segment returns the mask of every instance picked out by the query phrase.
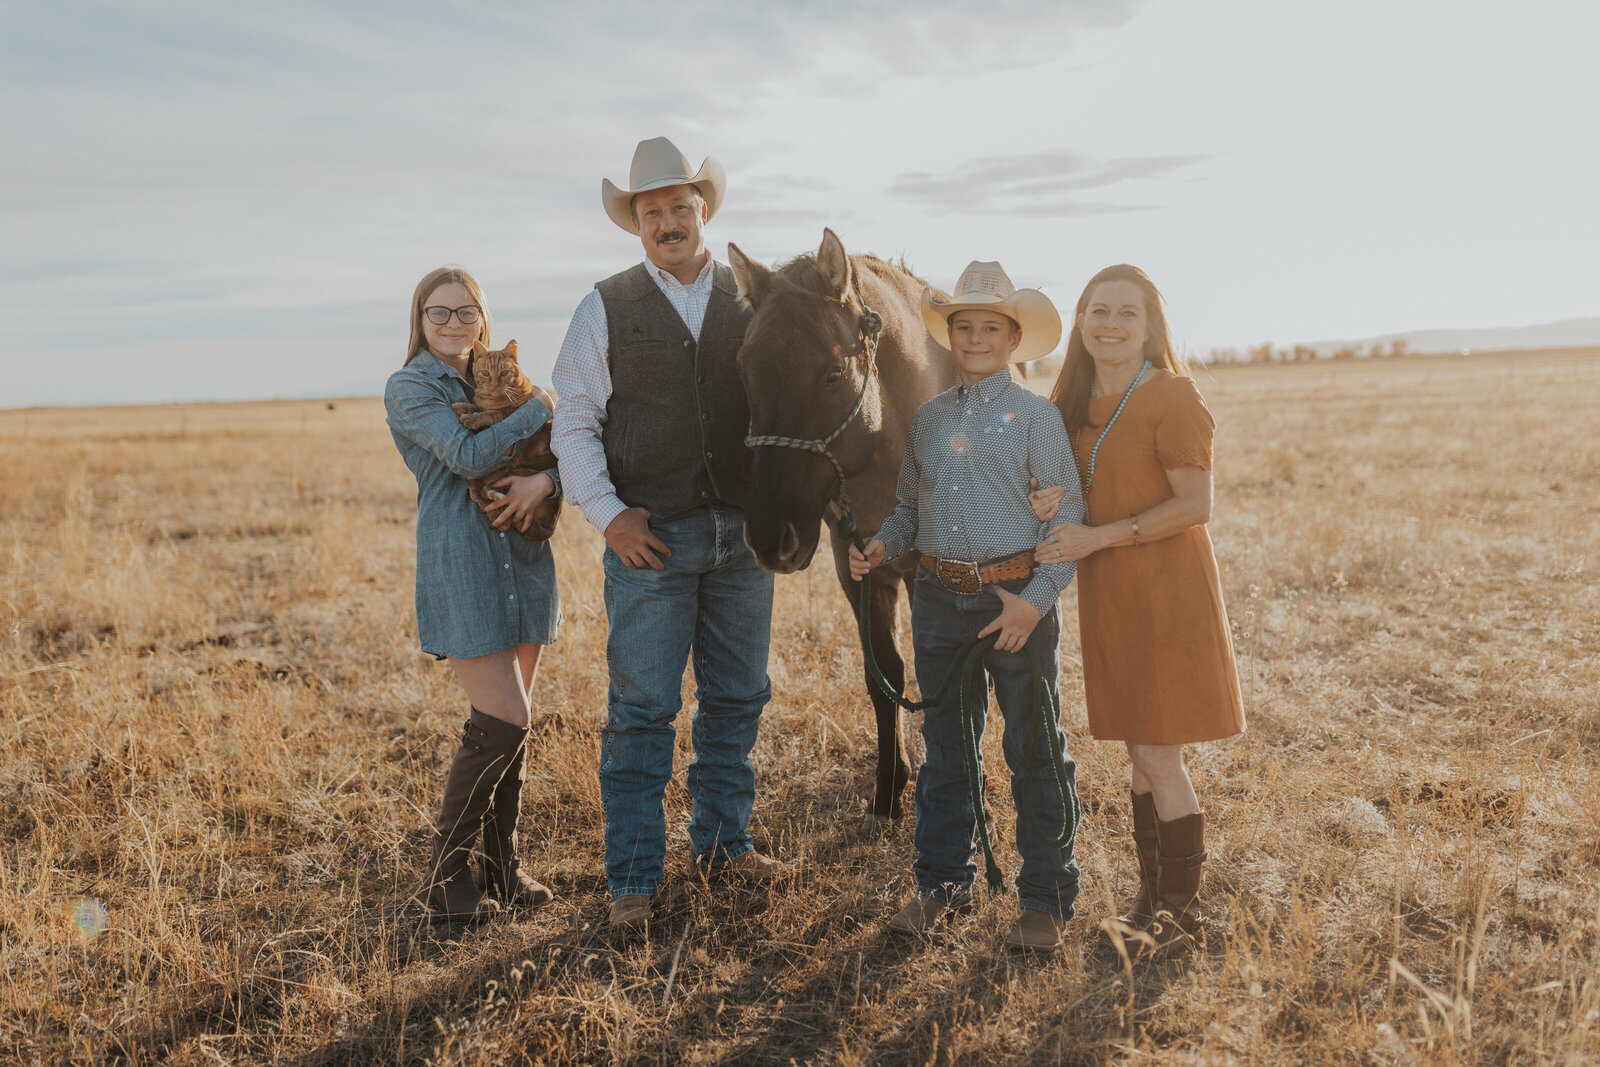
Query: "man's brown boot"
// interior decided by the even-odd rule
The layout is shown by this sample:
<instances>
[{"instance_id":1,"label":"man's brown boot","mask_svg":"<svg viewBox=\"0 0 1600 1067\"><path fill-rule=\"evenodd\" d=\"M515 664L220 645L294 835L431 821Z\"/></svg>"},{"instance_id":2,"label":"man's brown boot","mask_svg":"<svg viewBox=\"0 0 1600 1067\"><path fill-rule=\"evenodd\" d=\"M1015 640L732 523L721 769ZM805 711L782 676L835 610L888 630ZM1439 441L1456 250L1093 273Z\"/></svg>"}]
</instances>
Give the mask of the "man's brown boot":
<instances>
[{"instance_id":1,"label":"man's brown boot","mask_svg":"<svg viewBox=\"0 0 1600 1067\"><path fill-rule=\"evenodd\" d=\"M722 876L730 876L754 883L774 883L793 877L798 871L798 863L780 861L753 850L711 869L711 873Z\"/></svg>"},{"instance_id":2,"label":"man's brown boot","mask_svg":"<svg viewBox=\"0 0 1600 1067\"><path fill-rule=\"evenodd\" d=\"M1146 931L1154 938L1154 946L1141 946L1140 957L1160 959L1181 955L1203 943L1203 913L1199 900L1204 864L1207 858L1204 843L1204 812L1158 823L1159 863L1156 911Z\"/></svg>"},{"instance_id":3,"label":"man's brown boot","mask_svg":"<svg viewBox=\"0 0 1600 1067\"><path fill-rule=\"evenodd\" d=\"M435 826L424 896L429 912L436 918L456 923L476 918L483 898L469 868L472 847L484 816L493 801L496 788L506 774L527 730L472 709L447 774L442 804Z\"/></svg>"},{"instance_id":4,"label":"man's brown boot","mask_svg":"<svg viewBox=\"0 0 1600 1067\"><path fill-rule=\"evenodd\" d=\"M1157 814L1152 792L1131 793L1133 820L1133 838L1138 867L1140 884L1138 894L1133 902L1117 920L1123 924L1136 930L1145 930L1154 916L1158 877L1158 862L1159 858Z\"/></svg>"},{"instance_id":5,"label":"man's brown boot","mask_svg":"<svg viewBox=\"0 0 1600 1067\"><path fill-rule=\"evenodd\" d=\"M521 870L516 851L516 826L520 808L520 796L523 785L526 754L526 730L511 760L511 764L495 789L492 802L483 818L482 854L479 867L479 887L503 905L514 908L533 908L553 900L552 891Z\"/></svg>"},{"instance_id":6,"label":"man's brown boot","mask_svg":"<svg viewBox=\"0 0 1600 1067\"><path fill-rule=\"evenodd\" d=\"M613 899L610 906L608 925L608 934L616 941L630 940L637 937L648 938L653 908L653 897L645 895L624 895Z\"/></svg>"}]
</instances>

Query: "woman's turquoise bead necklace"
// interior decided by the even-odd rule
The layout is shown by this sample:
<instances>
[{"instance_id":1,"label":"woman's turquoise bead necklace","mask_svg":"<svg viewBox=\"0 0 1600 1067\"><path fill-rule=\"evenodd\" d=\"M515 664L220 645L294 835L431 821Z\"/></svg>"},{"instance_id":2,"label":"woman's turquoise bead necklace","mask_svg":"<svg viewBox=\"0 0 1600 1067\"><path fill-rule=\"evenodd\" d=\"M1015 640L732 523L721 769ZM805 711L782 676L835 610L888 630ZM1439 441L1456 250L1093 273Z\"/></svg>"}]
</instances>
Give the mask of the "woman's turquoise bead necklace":
<instances>
[{"instance_id":1,"label":"woman's turquoise bead necklace","mask_svg":"<svg viewBox=\"0 0 1600 1067\"><path fill-rule=\"evenodd\" d=\"M1151 370L1151 364L1147 359L1127 387L1115 412L1101 432L1094 445L1089 458L1087 480L1081 489L1086 495L1094 480L1097 454L1106 436L1121 414L1129 398L1147 371Z\"/></svg>"}]
</instances>

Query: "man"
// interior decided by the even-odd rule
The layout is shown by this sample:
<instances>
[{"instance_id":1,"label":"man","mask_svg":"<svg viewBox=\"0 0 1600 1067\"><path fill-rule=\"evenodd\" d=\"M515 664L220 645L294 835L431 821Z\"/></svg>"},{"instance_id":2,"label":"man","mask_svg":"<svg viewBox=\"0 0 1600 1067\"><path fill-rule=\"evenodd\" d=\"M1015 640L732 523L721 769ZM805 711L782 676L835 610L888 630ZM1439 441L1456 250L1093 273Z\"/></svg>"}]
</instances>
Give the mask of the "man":
<instances>
[{"instance_id":1,"label":"man","mask_svg":"<svg viewBox=\"0 0 1600 1067\"><path fill-rule=\"evenodd\" d=\"M641 239L646 260L596 284L575 312L552 374L561 402L552 435L566 495L603 534L610 686L598 769L605 820L605 854L613 933L647 933L652 900L662 877L665 851L664 791L672 773L676 718L685 663L693 655L698 706L691 731L695 754L686 778L693 809L688 833L696 864L767 882L786 876L790 868L756 851L747 832L755 792L750 754L771 688L766 672L774 578L759 568L743 539L743 508L749 488L748 409L734 364L749 319L728 266L711 260L703 229L723 203L725 171L713 158L692 173L687 158L665 137L638 144L627 190L602 181L602 203L612 222Z\"/></svg>"}]
</instances>

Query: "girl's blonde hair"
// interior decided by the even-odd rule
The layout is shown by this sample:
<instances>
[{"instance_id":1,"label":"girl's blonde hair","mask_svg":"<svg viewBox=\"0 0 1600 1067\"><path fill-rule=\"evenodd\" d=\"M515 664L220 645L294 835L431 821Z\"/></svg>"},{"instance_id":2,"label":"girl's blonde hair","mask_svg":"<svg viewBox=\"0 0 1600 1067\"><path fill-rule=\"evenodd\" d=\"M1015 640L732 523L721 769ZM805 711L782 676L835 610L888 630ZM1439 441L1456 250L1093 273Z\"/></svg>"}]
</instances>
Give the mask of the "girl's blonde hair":
<instances>
[{"instance_id":1,"label":"girl's blonde hair","mask_svg":"<svg viewBox=\"0 0 1600 1067\"><path fill-rule=\"evenodd\" d=\"M453 283L461 284L467 291L471 300L480 310L478 338L486 347L490 347L490 313L480 285L470 273L458 267L446 266L435 269L424 276L418 284L413 295L410 323L410 337L407 353L403 365L408 364L426 347L426 338L423 329L423 311L428 297L442 285Z\"/></svg>"}]
</instances>

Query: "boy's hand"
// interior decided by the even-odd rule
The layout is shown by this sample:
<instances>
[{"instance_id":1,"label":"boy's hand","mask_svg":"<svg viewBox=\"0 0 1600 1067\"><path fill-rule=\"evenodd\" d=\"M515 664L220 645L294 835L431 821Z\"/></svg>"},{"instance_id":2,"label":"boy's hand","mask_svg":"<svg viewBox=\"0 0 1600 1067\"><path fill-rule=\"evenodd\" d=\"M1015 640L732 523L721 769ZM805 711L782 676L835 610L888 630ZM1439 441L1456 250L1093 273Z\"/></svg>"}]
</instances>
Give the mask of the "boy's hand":
<instances>
[{"instance_id":1,"label":"boy's hand","mask_svg":"<svg viewBox=\"0 0 1600 1067\"><path fill-rule=\"evenodd\" d=\"M1060 502L1064 497L1066 490L1062 485L1039 490L1037 477L1030 479L1029 503L1039 521L1045 522L1055 517Z\"/></svg>"},{"instance_id":2,"label":"boy's hand","mask_svg":"<svg viewBox=\"0 0 1600 1067\"><path fill-rule=\"evenodd\" d=\"M865 543L865 555L852 544L849 549L849 561L851 577L858 582L871 570L883 562L886 548L883 542L877 538L872 538Z\"/></svg>"},{"instance_id":3,"label":"boy's hand","mask_svg":"<svg viewBox=\"0 0 1600 1067\"><path fill-rule=\"evenodd\" d=\"M995 644L997 650L1016 653L1023 649L1032 631L1043 616L1033 605L1019 596L999 587L994 587L1003 604L1001 613L978 634L980 638L999 630L999 635Z\"/></svg>"}]
</instances>

